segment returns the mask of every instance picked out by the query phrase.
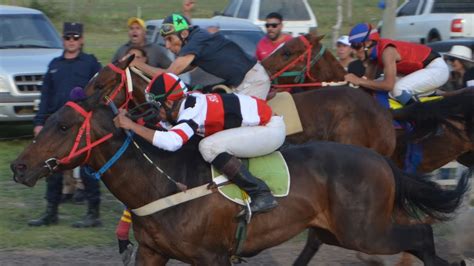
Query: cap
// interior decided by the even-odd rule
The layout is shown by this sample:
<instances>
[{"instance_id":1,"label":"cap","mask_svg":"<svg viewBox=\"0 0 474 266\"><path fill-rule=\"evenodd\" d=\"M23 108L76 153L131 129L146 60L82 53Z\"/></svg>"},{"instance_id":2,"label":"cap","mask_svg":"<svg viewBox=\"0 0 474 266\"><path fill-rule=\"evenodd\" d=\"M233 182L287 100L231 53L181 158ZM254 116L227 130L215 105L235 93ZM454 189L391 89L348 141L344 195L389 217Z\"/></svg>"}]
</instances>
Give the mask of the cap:
<instances>
[{"instance_id":1,"label":"cap","mask_svg":"<svg viewBox=\"0 0 474 266\"><path fill-rule=\"evenodd\" d=\"M140 25L141 27L145 29L145 24L144 20L141 19L136 17L133 17L129 18L127 22L127 26L129 27L133 24L136 23Z\"/></svg>"},{"instance_id":2,"label":"cap","mask_svg":"<svg viewBox=\"0 0 474 266\"><path fill-rule=\"evenodd\" d=\"M445 54L446 57L450 57L455 58L466 61L470 62L474 62L473 58L472 57L472 51L469 47L460 45L454 45L450 50L449 52Z\"/></svg>"},{"instance_id":3,"label":"cap","mask_svg":"<svg viewBox=\"0 0 474 266\"><path fill-rule=\"evenodd\" d=\"M152 94L153 100L158 101L164 102L166 100L176 101L182 98L188 90L186 85L179 77L172 73L164 73L154 77L145 90L148 94Z\"/></svg>"},{"instance_id":4,"label":"cap","mask_svg":"<svg viewBox=\"0 0 474 266\"><path fill-rule=\"evenodd\" d=\"M337 44L342 44L348 46L350 46L351 45L349 41L349 36L345 35L341 36L340 36L337 41Z\"/></svg>"},{"instance_id":5,"label":"cap","mask_svg":"<svg viewBox=\"0 0 474 266\"><path fill-rule=\"evenodd\" d=\"M356 43L360 43L364 42L368 40L378 41L380 38L380 36L377 29L372 27L373 26L367 23L359 23L352 28L349 35L349 41L351 44Z\"/></svg>"},{"instance_id":6,"label":"cap","mask_svg":"<svg viewBox=\"0 0 474 266\"><path fill-rule=\"evenodd\" d=\"M63 26L63 34L66 35L70 34L81 35L83 34L83 26L81 23L71 22L65 22Z\"/></svg>"}]
</instances>

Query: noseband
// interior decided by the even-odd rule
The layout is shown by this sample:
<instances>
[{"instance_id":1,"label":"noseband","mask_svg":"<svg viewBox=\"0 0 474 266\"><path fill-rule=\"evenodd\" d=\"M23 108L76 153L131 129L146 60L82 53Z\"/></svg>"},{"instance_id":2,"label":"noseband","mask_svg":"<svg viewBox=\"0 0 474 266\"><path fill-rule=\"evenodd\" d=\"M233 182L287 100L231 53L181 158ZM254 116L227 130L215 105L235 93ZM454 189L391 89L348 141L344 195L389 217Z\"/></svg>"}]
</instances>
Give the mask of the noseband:
<instances>
[{"instance_id":1,"label":"noseband","mask_svg":"<svg viewBox=\"0 0 474 266\"><path fill-rule=\"evenodd\" d=\"M303 35L297 38L303 42L304 46L305 44L306 50L302 54L293 60L291 62L276 73L271 76L271 80L277 84L271 86L278 88L279 87L284 87L290 84L278 84L277 79L281 77L295 76L295 83L299 83L303 83L306 77L315 82L318 80L311 75L311 68L317 61L321 59L323 55L326 50L325 46L321 44L321 47L318 53L313 58L312 54L313 46ZM306 57L306 63L302 70L298 71L286 71L292 68L298 63L305 60ZM320 82L315 83L309 83L309 85L305 84L305 86L321 86ZM297 85L301 87L301 84ZM295 86L294 84L291 85Z\"/></svg>"},{"instance_id":2,"label":"noseband","mask_svg":"<svg viewBox=\"0 0 474 266\"><path fill-rule=\"evenodd\" d=\"M50 158L45 161L45 167L49 169L51 173L56 170L58 166L62 164L66 164L70 163L72 159L81 155L84 153L87 153L86 157L81 164L82 165L86 163L89 160L92 148L104 142L113 136L112 132L106 135L96 141L92 142L90 132L91 127L90 123L92 115L92 111L87 112L80 106L74 102L69 101L64 105L72 108L84 117L84 121L81 126L75 139L73 147L69 154L65 157L60 159L54 158ZM79 150L79 145L84 135L85 135L86 146L80 149Z\"/></svg>"}]
</instances>

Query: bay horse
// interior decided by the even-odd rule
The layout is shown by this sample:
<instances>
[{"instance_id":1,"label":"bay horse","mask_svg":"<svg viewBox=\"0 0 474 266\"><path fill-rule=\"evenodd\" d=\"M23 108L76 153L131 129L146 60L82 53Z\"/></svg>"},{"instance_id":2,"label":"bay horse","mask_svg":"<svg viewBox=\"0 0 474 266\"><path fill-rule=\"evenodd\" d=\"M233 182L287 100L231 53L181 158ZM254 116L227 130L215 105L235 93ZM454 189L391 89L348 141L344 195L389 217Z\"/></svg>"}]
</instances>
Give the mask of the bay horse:
<instances>
[{"instance_id":1,"label":"bay horse","mask_svg":"<svg viewBox=\"0 0 474 266\"><path fill-rule=\"evenodd\" d=\"M473 121L456 119L456 117L464 117L464 113L459 113L460 107L456 108L457 104L470 108L474 108L471 88L464 92L458 92L451 94L447 93L445 99L433 105L429 103L419 103L416 108L407 107L393 112L391 116L398 120L415 124L416 135L420 136L420 132L425 132L424 137L416 140L412 137L413 134L404 130L397 130L396 139L396 147L392 157L399 167L404 168L407 148L408 143L419 142L423 152L423 158L416 171L423 173L427 173L437 169L449 162L457 159L461 163L469 167L474 165L474 158L473 137L462 132ZM278 79L278 83L294 84L295 88L301 85L317 84L323 81L343 81L346 72L331 53L326 50L321 56L320 60L307 60L309 56L301 57L305 54L317 54L324 48L320 41L322 37L317 37L307 33L304 37L295 38L287 42L261 62L274 79ZM428 127L433 130L433 124L446 119L455 120L454 127L447 128L430 135L424 125L432 124ZM281 74L284 69L293 72L300 72L301 77L297 81L293 76L287 77ZM444 108L443 116L436 119L435 115L440 113L435 109L439 107ZM466 95L471 102L455 95ZM320 88L313 87L308 90L327 90ZM375 105L379 104L375 101L371 101ZM453 128L461 129L457 131Z\"/></svg>"},{"instance_id":2,"label":"bay horse","mask_svg":"<svg viewBox=\"0 0 474 266\"><path fill-rule=\"evenodd\" d=\"M304 131L287 137L288 143L299 144L312 140L325 140L367 147L374 150L383 155L389 156L393 153L395 146L395 132L391 124L391 117L388 111L373 103L373 99L365 93L356 89L347 87L317 90L292 95L300 116ZM145 101L144 92L147 84L132 71L133 97L125 95L124 85L127 79L124 73L133 57L120 62L116 62L105 67L101 70L96 78L92 79L86 88L86 94L90 95L99 90L105 95L117 95L112 97L116 105L122 106L129 101L134 105ZM118 92L122 89L122 93Z\"/></svg>"},{"instance_id":3,"label":"bay horse","mask_svg":"<svg viewBox=\"0 0 474 266\"><path fill-rule=\"evenodd\" d=\"M443 190L435 183L404 173L379 154L366 148L330 142L312 142L305 144L286 147L281 152L287 163L292 178L289 196L278 199L279 206L271 212L257 215L248 226L248 234L240 255L250 257L266 249L284 242L308 228L324 243L372 254L391 254L406 251L418 257L427 265L450 265L436 255L432 229L429 224L404 225L396 224L392 217L396 211L412 217L419 213L437 220L444 220L457 209L468 186L467 176L463 176L454 190ZM136 265L164 265L171 258L195 265L231 265L229 258L235 251L235 232L237 225L235 217L241 208L216 192L144 217L132 214L135 236L139 244ZM98 94L81 102L69 102L49 118L40 134L11 164L14 181L33 187L39 179L54 172L72 168L87 163L96 171L121 148L126 139L126 133L115 127L112 121L114 115L108 106L101 104ZM177 186L151 164L144 160L141 151L132 146L125 149L123 155L102 175L102 180L114 196L133 210L146 204L177 192ZM141 146L161 169L177 181L193 187L210 182L210 169L199 154L197 147L198 138L193 138L184 148L176 152L166 152L140 140Z\"/></svg>"}]
</instances>

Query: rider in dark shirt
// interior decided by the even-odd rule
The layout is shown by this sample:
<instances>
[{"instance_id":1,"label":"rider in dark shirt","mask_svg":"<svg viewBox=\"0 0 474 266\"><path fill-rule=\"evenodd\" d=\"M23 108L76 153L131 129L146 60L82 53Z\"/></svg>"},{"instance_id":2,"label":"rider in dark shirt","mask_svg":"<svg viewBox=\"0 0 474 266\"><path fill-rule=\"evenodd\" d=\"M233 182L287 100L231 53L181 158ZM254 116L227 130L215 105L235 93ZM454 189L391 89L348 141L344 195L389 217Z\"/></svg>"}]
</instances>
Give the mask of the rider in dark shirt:
<instances>
[{"instance_id":1,"label":"rider in dark shirt","mask_svg":"<svg viewBox=\"0 0 474 266\"><path fill-rule=\"evenodd\" d=\"M177 14L173 14L164 19L160 32L165 40L167 48L178 56L168 69L155 68L138 63L134 65L151 75L155 76L164 72L170 72L177 75L190 70L195 67L199 67L208 72L220 78L224 79L225 84L232 87L236 93L240 93L265 99L270 88L270 81L268 75L263 67L255 59L248 56L238 45L222 36L219 32L212 34L196 26L190 26L189 22L184 16Z\"/></svg>"}]
</instances>

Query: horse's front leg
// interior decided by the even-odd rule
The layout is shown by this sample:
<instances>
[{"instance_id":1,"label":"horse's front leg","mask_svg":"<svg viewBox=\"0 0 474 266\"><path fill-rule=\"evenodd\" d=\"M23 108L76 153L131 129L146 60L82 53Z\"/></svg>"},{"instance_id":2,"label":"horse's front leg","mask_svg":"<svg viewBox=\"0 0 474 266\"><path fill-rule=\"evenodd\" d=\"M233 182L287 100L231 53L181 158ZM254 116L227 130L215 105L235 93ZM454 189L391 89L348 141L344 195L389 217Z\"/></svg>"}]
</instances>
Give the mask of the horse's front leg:
<instances>
[{"instance_id":1,"label":"horse's front leg","mask_svg":"<svg viewBox=\"0 0 474 266\"><path fill-rule=\"evenodd\" d=\"M166 264L169 260L169 258L144 245L140 245L139 244L136 258L135 265L140 266L157 266L166 265Z\"/></svg>"}]
</instances>

